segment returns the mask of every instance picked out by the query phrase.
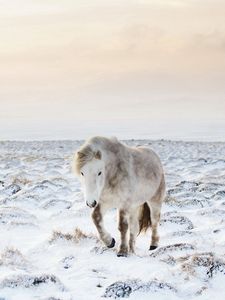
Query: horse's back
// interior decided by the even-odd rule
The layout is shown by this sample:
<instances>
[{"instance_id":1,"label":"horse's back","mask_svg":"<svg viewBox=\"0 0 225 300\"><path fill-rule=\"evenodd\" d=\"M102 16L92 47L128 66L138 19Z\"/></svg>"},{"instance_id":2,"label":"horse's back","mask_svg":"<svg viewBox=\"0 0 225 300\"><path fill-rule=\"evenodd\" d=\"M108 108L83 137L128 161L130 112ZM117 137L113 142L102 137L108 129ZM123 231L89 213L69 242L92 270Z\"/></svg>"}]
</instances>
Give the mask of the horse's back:
<instances>
[{"instance_id":1,"label":"horse's back","mask_svg":"<svg viewBox=\"0 0 225 300\"><path fill-rule=\"evenodd\" d=\"M132 154L133 158L134 170L137 174L137 175L141 173L146 176L149 177L156 177L161 178L163 171L162 165L159 157L152 149L145 147L136 147L138 148L133 148L134 150Z\"/></svg>"}]
</instances>

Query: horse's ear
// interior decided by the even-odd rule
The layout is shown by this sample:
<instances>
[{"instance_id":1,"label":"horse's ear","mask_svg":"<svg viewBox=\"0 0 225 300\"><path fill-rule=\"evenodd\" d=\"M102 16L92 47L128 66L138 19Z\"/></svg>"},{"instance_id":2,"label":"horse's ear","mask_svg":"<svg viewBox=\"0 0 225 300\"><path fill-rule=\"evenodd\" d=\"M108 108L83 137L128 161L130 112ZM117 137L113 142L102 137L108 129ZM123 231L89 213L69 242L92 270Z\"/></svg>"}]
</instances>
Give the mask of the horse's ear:
<instances>
[{"instance_id":1,"label":"horse's ear","mask_svg":"<svg viewBox=\"0 0 225 300\"><path fill-rule=\"evenodd\" d=\"M95 158L100 160L102 156L101 152L98 150L95 154Z\"/></svg>"}]
</instances>

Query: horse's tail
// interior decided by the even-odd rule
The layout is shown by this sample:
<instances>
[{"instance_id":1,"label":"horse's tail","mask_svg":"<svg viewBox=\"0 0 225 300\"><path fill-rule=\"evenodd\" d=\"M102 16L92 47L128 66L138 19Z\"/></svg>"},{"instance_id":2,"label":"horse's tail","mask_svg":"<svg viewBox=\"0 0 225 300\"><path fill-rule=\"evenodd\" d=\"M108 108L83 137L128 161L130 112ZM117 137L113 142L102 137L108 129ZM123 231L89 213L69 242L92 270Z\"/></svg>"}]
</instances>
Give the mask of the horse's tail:
<instances>
[{"instance_id":1,"label":"horse's tail","mask_svg":"<svg viewBox=\"0 0 225 300\"><path fill-rule=\"evenodd\" d=\"M141 205L140 209L139 222L139 235L142 231L146 232L147 230L151 225L150 209L147 203L146 202L142 205Z\"/></svg>"}]
</instances>

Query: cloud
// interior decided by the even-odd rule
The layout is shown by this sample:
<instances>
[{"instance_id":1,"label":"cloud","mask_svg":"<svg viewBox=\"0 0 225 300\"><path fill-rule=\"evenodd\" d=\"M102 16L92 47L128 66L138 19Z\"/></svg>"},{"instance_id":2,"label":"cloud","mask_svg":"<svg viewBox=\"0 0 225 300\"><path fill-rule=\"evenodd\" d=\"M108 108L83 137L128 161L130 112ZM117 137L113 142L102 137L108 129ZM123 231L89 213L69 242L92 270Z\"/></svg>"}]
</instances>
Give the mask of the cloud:
<instances>
[{"instance_id":1,"label":"cloud","mask_svg":"<svg viewBox=\"0 0 225 300\"><path fill-rule=\"evenodd\" d=\"M198 33L194 34L190 44L191 44L191 47L193 47L196 49L208 51L222 52L225 58L225 33L218 30L213 30L215 31L212 31L204 33Z\"/></svg>"},{"instance_id":2,"label":"cloud","mask_svg":"<svg viewBox=\"0 0 225 300\"><path fill-rule=\"evenodd\" d=\"M103 95L112 101L121 95L132 98L145 97L166 93L170 96L176 94L190 95L196 93L203 98L211 91L224 91L225 71L224 47L225 43L224 34L225 30L224 13L225 4L221 1L182 0L182 4L177 0L149 0L131 1L127 0L108 2L101 0L86 1L76 0L57 1L45 0L36 1L30 0L15 0L13 6L10 1L4 3L4 8L0 12L0 33L1 37L0 60L1 64L0 77L2 87L0 94L8 99L16 97L21 100L23 97L43 99L50 101L60 98L70 98L85 94L85 97L91 97L92 93L97 97Z\"/></svg>"}]
</instances>

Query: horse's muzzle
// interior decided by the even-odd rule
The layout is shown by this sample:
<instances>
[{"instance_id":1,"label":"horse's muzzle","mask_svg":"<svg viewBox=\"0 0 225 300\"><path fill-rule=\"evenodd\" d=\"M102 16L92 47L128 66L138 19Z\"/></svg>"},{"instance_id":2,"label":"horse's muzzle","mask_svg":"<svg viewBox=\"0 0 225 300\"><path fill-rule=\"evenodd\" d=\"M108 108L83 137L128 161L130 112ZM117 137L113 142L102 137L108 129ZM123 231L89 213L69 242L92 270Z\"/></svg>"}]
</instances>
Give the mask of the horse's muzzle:
<instances>
[{"instance_id":1,"label":"horse's muzzle","mask_svg":"<svg viewBox=\"0 0 225 300\"><path fill-rule=\"evenodd\" d=\"M87 202L86 201L86 205L90 207L90 208L94 208L97 204L98 203L94 200L91 204Z\"/></svg>"}]
</instances>

